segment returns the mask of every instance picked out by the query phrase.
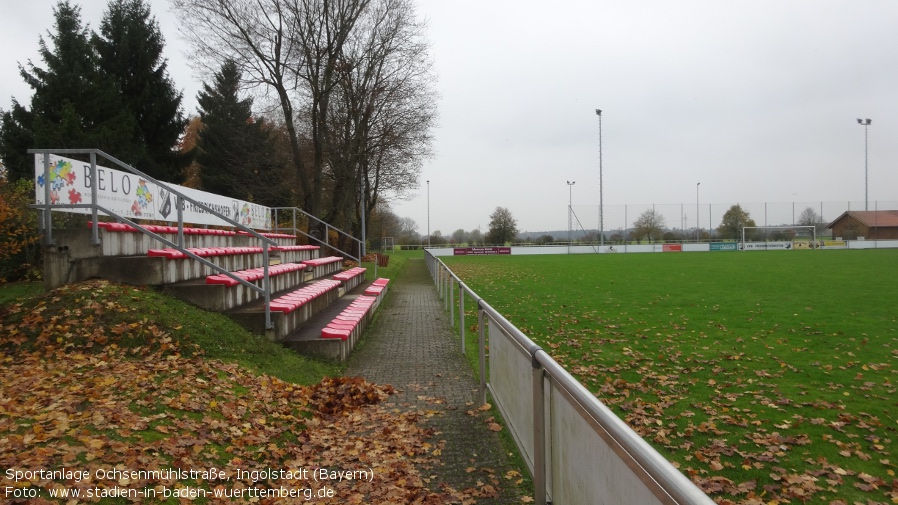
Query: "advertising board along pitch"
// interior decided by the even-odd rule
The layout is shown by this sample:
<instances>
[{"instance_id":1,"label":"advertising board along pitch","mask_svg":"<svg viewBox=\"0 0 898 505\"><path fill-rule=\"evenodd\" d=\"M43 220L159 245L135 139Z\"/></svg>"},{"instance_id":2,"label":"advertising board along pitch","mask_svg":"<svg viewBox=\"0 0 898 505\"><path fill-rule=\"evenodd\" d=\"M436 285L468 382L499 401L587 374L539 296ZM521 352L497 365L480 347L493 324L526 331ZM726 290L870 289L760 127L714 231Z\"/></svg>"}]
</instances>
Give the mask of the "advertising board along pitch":
<instances>
[{"instance_id":1,"label":"advertising board along pitch","mask_svg":"<svg viewBox=\"0 0 898 505\"><path fill-rule=\"evenodd\" d=\"M453 248L453 255L511 255L511 247L467 247L465 248Z\"/></svg>"}]
</instances>

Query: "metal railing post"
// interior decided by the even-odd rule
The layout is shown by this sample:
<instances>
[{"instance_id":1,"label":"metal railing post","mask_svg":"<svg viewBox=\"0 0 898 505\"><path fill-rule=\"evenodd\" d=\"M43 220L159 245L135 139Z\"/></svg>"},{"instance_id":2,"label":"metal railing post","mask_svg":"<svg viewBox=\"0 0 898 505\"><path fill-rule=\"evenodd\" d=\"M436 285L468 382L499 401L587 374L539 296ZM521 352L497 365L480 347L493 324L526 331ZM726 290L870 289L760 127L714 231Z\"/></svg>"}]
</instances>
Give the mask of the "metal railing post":
<instances>
[{"instance_id":1,"label":"metal railing post","mask_svg":"<svg viewBox=\"0 0 898 505\"><path fill-rule=\"evenodd\" d=\"M271 286L269 270L270 253L269 255L270 246L268 242L265 242L263 252L264 275L263 280L263 285L265 305L265 328L270 331L274 328L271 316L271 309L270 305L271 299Z\"/></svg>"},{"instance_id":2,"label":"metal railing post","mask_svg":"<svg viewBox=\"0 0 898 505\"><path fill-rule=\"evenodd\" d=\"M451 326L453 329L455 326L455 307L454 303L455 289L455 281L452 276L449 276L448 279L449 298L449 307Z\"/></svg>"},{"instance_id":3,"label":"metal railing post","mask_svg":"<svg viewBox=\"0 0 898 505\"><path fill-rule=\"evenodd\" d=\"M183 221L183 211L184 203L182 197L179 195L177 195L176 200L176 210L178 222L178 226L177 243L180 248L184 248L185 244Z\"/></svg>"},{"instance_id":4,"label":"metal railing post","mask_svg":"<svg viewBox=\"0 0 898 505\"><path fill-rule=\"evenodd\" d=\"M91 189L91 210L92 222L91 245L100 245L99 232L98 213L97 209L98 199L98 192L96 156L96 151L90 151Z\"/></svg>"},{"instance_id":5,"label":"metal railing post","mask_svg":"<svg viewBox=\"0 0 898 505\"><path fill-rule=\"evenodd\" d=\"M531 352L532 368L533 436L533 471L534 497L536 505L546 505L547 501L546 457L545 436L545 410L544 385L545 371L535 355L542 350L536 346Z\"/></svg>"},{"instance_id":6,"label":"metal railing post","mask_svg":"<svg viewBox=\"0 0 898 505\"><path fill-rule=\"evenodd\" d=\"M460 329L461 349L461 353L464 355L466 351L465 332L465 306L464 295L465 291L459 283L459 318L460 320L459 325Z\"/></svg>"},{"instance_id":7,"label":"metal railing post","mask_svg":"<svg viewBox=\"0 0 898 505\"><path fill-rule=\"evenodd\" d=\"M55 245L52 233L52 217L50 207L51 203L50 178L50 155L49 151L45 151L43 160L44 168L44 197L45 207L42 216L47 245ZM93 185L97 183L92 180Z\"/></svg>"},{"instance_id":8,"label":"metal railing post","mask_svg":"<svg viewBox=\"0 0 898 505\"><path fill-rule=\"evenodd\" d=\"M446 271L445 280L445 287L446 291L444 300L445 304L445 310L449 313L451 305L450 303L451 289L452 289L451 284L452 280L451 277L451 273L447 267L445 267Z\"/></svg>"},{"instance_id":9,"label":"metal railing post","mask_svg":"<svg viewBox=\"0 0 898 505\"><path fill-rule=\"evenodd\" d=\"M479 329L478 344L480 382L480 401L481 405L486 404L486 354L485 350L486 340L486 332L488 328L489 318L484 316L484 311L478 301L478 327Z\"/></svg>"}]
</instances>

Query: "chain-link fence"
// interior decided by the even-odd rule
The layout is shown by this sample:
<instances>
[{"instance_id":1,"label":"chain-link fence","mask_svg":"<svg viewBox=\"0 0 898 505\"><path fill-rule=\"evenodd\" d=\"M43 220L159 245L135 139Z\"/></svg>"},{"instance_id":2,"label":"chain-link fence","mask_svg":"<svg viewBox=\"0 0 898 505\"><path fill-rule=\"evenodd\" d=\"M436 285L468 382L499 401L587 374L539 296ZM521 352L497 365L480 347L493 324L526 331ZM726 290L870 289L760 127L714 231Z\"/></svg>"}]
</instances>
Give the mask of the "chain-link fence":
<instances>
[{"instance_id":1,"label":"chain-link fence","mask_svg":"<svg viewBox=\"0 0 898 505\"><path fill-rule=\"evenodd\" d=\"M598 229L604 230L604 240L612 242L629 241L634 239L633 234L639 226L637 222L650 216L662 231L665 239L681 241L704 241L722 238L719 231L725 214L737 204L753 222L755 226L770 226L817 225L820 237L830 235L827 226L848 210L898 210L898 201L873 201L865 205L864 201L822 202L791 202L762 202L650 204L604 205L601 211L597 205L572 205L573 214L571 234L574 240L595 241ZM567 240L567 235L556 237L556 240Z\"/></svg>"}]
</instances>

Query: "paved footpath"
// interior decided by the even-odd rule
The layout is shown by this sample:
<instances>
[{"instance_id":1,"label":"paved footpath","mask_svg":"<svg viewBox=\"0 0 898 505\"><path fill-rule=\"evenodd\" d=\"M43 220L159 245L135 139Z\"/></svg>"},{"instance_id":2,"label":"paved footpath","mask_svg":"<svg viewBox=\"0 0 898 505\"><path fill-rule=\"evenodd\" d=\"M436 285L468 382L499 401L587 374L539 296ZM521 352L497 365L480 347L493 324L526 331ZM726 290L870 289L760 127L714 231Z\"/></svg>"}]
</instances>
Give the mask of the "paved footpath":
<instances>
[{"instance_id":1,"label":"paved footpath","mask_svg":"<svg viewBox=\"0 0 898 505\"><path fill-rule=\"evenodd\" d=\"M493 499L479 499L479 505L520 503L519 492L504 476L511 469L497 433L490 431L484 421L489 413L472 416L465 412L478 409L479 384L472 369L461 354L459 337L450 329L450 320L423 259L409 259L403 273L391 281L388 295L378 311L378 318L373 326L366 331L360 346L351 357L346 375L363 377L374 383L392 385L398 392L387 401L399 409L436 411L437 415L426 419L426 425L436 430L434 441L446 440L442 453L443 467L434 469L440 480L459 490L475 487L477 482L488 483L492 480L484 468L493 470L500 483L500 497Z\"/></svg>"}]
</instances>

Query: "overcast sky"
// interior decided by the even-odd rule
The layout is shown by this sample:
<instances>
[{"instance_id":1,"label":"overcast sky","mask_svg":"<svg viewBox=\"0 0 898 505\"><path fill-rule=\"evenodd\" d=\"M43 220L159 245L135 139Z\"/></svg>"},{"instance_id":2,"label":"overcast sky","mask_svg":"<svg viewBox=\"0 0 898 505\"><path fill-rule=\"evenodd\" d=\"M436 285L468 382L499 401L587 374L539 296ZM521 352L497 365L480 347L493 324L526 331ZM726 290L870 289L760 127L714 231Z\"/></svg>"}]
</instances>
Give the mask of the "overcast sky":
<instances>
[{"instance_id":1,"label":"overcast sky","mask_svg":"<svg viewBox=\"0 0 898 505\"><path fill-rule=\"evenodd\" d=\"M602 169L606 217L629 204L628 221L633 222L642 204L683 204L690 221L695 215L696 183L704 221L720 222L706 211L708 204L748 204L760 225L763 202L827 202L851 202L852 208L862 208L865 196L864 129L855 118L872 118L869 130L869 201L889 202L886 207L898 209L898 2L891 0L630 1L626 2L498 0L417 0L418 16L425 19L438 81L440 120L434 132L436 156L425 162L418 191L407 201L394 203L394 213L417 220L421 234L427 231L429 179L430 228L446 235L459 228L487 230L490 213L498 206L508 207L524 231L566 229L569 197L586 228L596 228L599 197L599 121L594 109L602 109ZM11 97L28 104L29 90L18 75L17 63L37 58L38 37L52 28L52 2L1 0L0 108L8 109ZM195 113L198 79L188 67L167 0L150 0L165 37L171 76L185 94L185 112ZM96 30L105 8L106 0L83 0L82 18ZM667 216L668 226L679 226L678 217ZM605 229L619 226L606 218Z\"/></svg>"}]
</instances>

